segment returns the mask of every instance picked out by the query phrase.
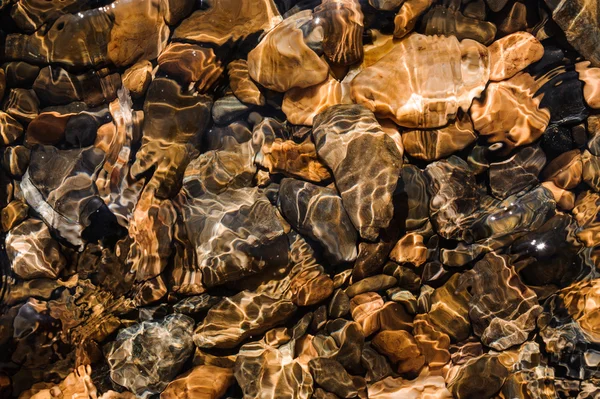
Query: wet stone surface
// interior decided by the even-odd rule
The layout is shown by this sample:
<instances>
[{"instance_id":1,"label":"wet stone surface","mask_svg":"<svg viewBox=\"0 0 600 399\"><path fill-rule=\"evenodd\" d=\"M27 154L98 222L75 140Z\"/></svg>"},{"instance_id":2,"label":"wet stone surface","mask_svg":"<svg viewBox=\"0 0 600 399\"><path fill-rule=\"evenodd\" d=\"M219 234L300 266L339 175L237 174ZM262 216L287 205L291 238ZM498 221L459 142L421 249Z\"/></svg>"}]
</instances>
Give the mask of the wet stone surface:
<instances>
[{"instance_id":1,"label":"wet stone surface","mask_svg":"<svg viewBox=\"0 0 600 399\"><path fill-rule=\"evenodd\" d=\"M590 399L600 397L600 9L597 0L0 0L0 265L0 399L339 399Z\"/></svg>"}]
</instances>

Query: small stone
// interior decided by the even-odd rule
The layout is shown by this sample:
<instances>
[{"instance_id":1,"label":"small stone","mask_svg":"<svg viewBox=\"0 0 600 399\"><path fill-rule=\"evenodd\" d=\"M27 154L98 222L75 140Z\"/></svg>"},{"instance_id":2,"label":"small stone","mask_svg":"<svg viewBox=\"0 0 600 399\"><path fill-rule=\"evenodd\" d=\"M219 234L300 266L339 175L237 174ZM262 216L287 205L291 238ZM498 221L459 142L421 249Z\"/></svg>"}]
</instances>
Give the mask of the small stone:
<instances>
[{"instance_id":1,"label":"small stone","mask_svg":"<svg viewBox=\"0 0 600 399\"><path fill-rule=\"evenodd\" d=\"M312 126L314 117L329 107L334 105L351 102L348 95L343 92L347 91L339 81L329 75L325 81L313 86L306 88L293 88L287 91L284 97L282 105L282 110L287 116L289 122L295 124Z\"/></svg>"},{"instance_id":2,"label":"small stone","mask_svg":"<svg viewBox=\"0 0 600 399\"><path fill-rule=\"evenodd\" d=\"M233 370L224 368L207 365L201 365L196 367L184 374L179 376L174 380L168 384L160 396L161 399L218 399L222 397L226 391L234 382Z\"/></svg>"},{"instance_id":3,"label":"small stone","mask_svg":"<svg viewBox=\"0 0 600 399\"><path fill-rule=\"evenodd\" d=\"M145 60L137 63L127 69L123 74L122 78L123 86L128 89L131 94L132 98L139 98L144 96L152 80L152 65L149 61Z\"/></svg>"},{"instance_id":4,"label":"small stone","mask_svg":"<svg viewBox=\"0 0 600 399\"><path fill-rule=\"evenodd\" d=\"M189 17L185 18L175 30L173 39L181 41L187 41L212 44L216 46L223 46L229 41L233 42L242 41L263 31L269 31L282 20L275 4L272 0L242 0L227 0L212 4L207 9L201 8L194 11Z\"/></svg>"},{"instance_id":5,"label":"small stone","mask_svg":"<svg viewBox=\"0 0 600 399\"><path fill-rule=\"evenodd\" d=\"M580 150L571 150L560 155L547 164L541 174L540 178L545 181L551 181L558 187L562 189L569 190L574 188L582 181L582 174L583 164Z\"/></svg>"},{"instance_id":6,"label":"small stone","mask_svg":"<svg viewBox=\"0 0 600 399\"><path fill-rule=\"evenodd\" d=\"M471 115L475 129L491 143L502 143L501 149L503 153L507 153L516 147L532 143L538 139L544 132L550 121L550 114L546 109L540 108L540 97L534 97L535 83L532 76L526 73L520 73L508 80L500 82L491 82L487 87L485 100L475 100L470 110Z\"/></svg>"},{"instance_id":7,"label":"small stone","mask_svg":"<svg viewBox=\"0 0 600 399\"><path fill-rule=\"evenodd\" d=\"M455 273L441 288L436 288L431 297L431 308L427 315L427 321L440 331L448 335L455 341L460 341L466 339L470 333L471 324L469 318L469 306L470 294L465 290L457 294L456 290L458 286L460 275Z\"/></svg>"},{"instance_id":8,"label":"small stone","mask_svg":"<svg viewBox=\"0 0 600 399\"><path fill-rule=\"evenodd\" d=\"M508 371L500 362L496 356L488 355L485 355L468 361L464 364L457 367L451 375L447 384L448 388L456 399L490 398L499 392L508 375Z\"/></svg>"},{"instance_id":9,"label":"small stone","mask_svg":"<svg viewBox=\"0 0 600 399\"><path fill-rule=\"evenodd\" d=\"M409 155L417 159L427 161L434 161L448 156L465 148L478 139L469 116L465 113L458 117L456 121L442 128L427 130L407 130L402 132L402 140L405 152Z\"/></svg>"},{"instance_id":10,"label":"small stone","mask_svg":"<svg viewBox=\"0 0 600 399\"><path fill-rule=\"evenodd\" d=\"M241 59L230 62L227 67L230 85L231 89L236 97L241 101L245 103L260 106L265 105L265 98L264 96L256 84L250 79L248 69L248 64L246 60Z\"/></svg>"},{"instance_id":11,"label":"small stone","mask_svg":"<svg viewBox=\"0 0 600 399\"><path fill-rule=\"evenodd\" d=\"M0 143L5 146L11 145L16 141L23 136L23 126L15 119L10 115L0 110Z\"/></svg>"},{"instance_id":12,"label":"small stone","mask_svg":"<svg viewBox=\"0 0 600 399\"><path fill-rule=\"evenodd\" d=\"M361 105L338 105L330 107L315 118L313 132L318 155L333 172L337 188L340 193L344 207L361 237L373 241L378 238L380 229L388 227L393 215L392 195L396 187L402 164L402 155L393 139L383 131L373 114ZM376 157L370 155L377 153Z\"/></svg>"},{"instance_id":13,"label":"small stone","mask_svg":"<svg viewBox=\"0 0 600 399\"><path fill-rule=\"evenodd\" d=\"M357 251L356 245L357 233L342 205L342 198L338 196L335 190L294 179L283 179L280 186L279 197L279 207L283 215L299 233L304 234L320 243L329 257L334 263L349 262L356 259Z\"/></svg>"},{"instance_id":14,"label":"small stone","mask_svg":"<svg viewBox=\"0 0 600 399\"><path fill-rule=\"evenodd\" d=\"M380 325L379 312L383 306L384 302L381 296L374 292L367 292L354 296L350 302L350 306L352 317L361 327L365 336L369 336L380 329Z\"/></svg>"},{"instance_id":15,"label":"small stone","mask_svg":"<svg viewBox=\"0 0 600 399\"><path fill-rule=\"evenodd\" d=\"M425 13L434 2L434 0L405 0L403 3L394 20L395 29L394 30L394 37L399 38L403 38L414 29L415 26L421 15Z\"/></svg>"},{"instance_id":16,"label":"small stone","mask_svg":"<svg viewBox=\"0 0 600 399\"><path fill-rule=\"evenodd\" d=\"M194 333L194 341L199 348L233 348L250 336L261 333L285 321L295 312L296 308L291 301L275 299L263 294L243 291L233 297L225 298L218 304L211 308L206 316L196 329Z\"/></svg>"},{"instance_id":17,"label":"small stone","mask_svg":"<svg viewBox=\"0 0 600 399\"><path fill-rule=\"evenodd\" d=\"M379 10L390 11L391 11L398 8L405 1L403 0L369 0L369 4L373 7Z\"/></svg>"},{"instance_id":18,"label":"small stone","mask_svg":"<svg viewBox=\"0 0 600 399\"><path fill-rule=\"evenodd\" d=\"M561 209L566 211L570 211L574 207L575 203L575 194L571 191L559 188L551 181L547 181L540 184L547 189L552 193L553 197L557 204L557 207Z\"/></svg>"},{"instance_id":19,"label":"small stone","mask_svg":"<svg viewBox=\"0 0 600 399\"><path fill-rule=\"evenodd\" d=\"M213 86L224 70L213 49L199 46L195 44L181 43L171 43L165 49L158 58L158 71L180 82L183 87L193 84L200 93L206 92Z\"/></svg>"},{"instance_id":20,"label":"small stone","mask_svg":"<svg viewBox=\"0 0 600 399\"><path fill-rule=\"evenodd\" d=\"M227 95L222 97L215 102L212 108L212 117L215 123L220 124L227 124L232 122L239 117L249 111L252 107L242 102L234 95Z\"/></svg>"},{"instance_id":21,"label":"small stone","mask_svg":"<svg viewBox=\"0 0 600 399\"><path fill-rule=\"evenodd\" d=\"M490 81L499 81L511 78L531 64L541 59L544 54L544 48L540 42L532 35L526 32L516 32L498 40L489 46L490 58Z\"/></svg>"},{"instance_id":22,"label":"small stone","mask_svg":"<svg viewBox=\"0 0 600 399\"><path fill-rule=\"evenodd\" d=\"M490 163L489 172L490 185L492 194L499 199L503 199L527 189L531 189L538 184L538 176L546 163L546 156L539 146L535 145L525 147L517 148L512 156L503 161L499 162Z\"/></svg>"},{"instance_id":23,"label":"small stone","mask_svg":"<svg viewBox=\"0 0 600 399\"><path fill-rule=\"evenodd\" d=\"M576 70L579 75L579 79L584 82L583 92L584 98L588 106L595 109L600 109L600 68L591 68L589 61L585 61L576 64Z\"/></svg>"},{"instance_id":24,"label":"small stone","mask_svg":"<svg viewBox=\"0 0 600 399\"><path fill-rule=\"evenodd\" d=\"M295 87L304 88L320 83L327 79L328 73L327 65L305 42L301 28L305 23L310 23L313 18L311 11L306 10L287 18L266 34L259 44L248 55L248 68L250 77L263 86L274 91L283 92Z\"/></svg>"},{"instance_id":25,"label":"small stone","mask_svg":"<svg viewBox=\"0 0 600 399\"><path fill-rule=\"evenodd\" d=\"M337 289L334 293L328 307L328 314L331 319L334 319L343 317L350 312L350 300L348 296L343 289Z\"/></svg>"},{"instance_id":26,"label":"small stone","mask_svg":"<svg viewBox=\"0 0 600 399\"><path fill-rule=\"evenodd\" d=\"M402 378L396 378L388 377L369 386L368 393L369 399L385 399L408 398L413 398L452 399L453 397L446 387L445 381L443 376L439 374L424 373L417 378L410 380L406 380Z\"/></svg>"},{"instance_id":27,"label":"small stone","mask_svg":"<svg viewBox=\"0 0 600 399\"><path fill-rule=\"evenodd\" d=\"M35 91L19 88L12 88L9 92L3 103L3 110L9 115L21 122L26 124L34 120L39 113L39 108L40 104Z\"/></svg>"},{"instance_id":28,"label":"small stone","mask_svg":"<svg viewBox=\"0 0 600 399\"><path fill-rule=\"evenodd\" d=\"M594 65L600 67L600 48L598 38L600 33L600 29L597 24L598 16L598 9L594 0L564 0L554 1L546 0L553 10L552 14L552 18L564 32L569 43Z\"/></svg>"},{"instance_id":29,"label":"small stone","mask_svg":"<svg viewBox=\"0 0 600 399\"><path fill-rule=\"evenodd\" d=\"M8 232L18 225L28 217L29 206L23 201L19 200L13 200L5 207L0 211L0 222L3 232Z\"/></svg>"},{"instance_id":30,"label":"small stone","mask_svg":"<svg viewBox=\"0 0 600 399\"><path fill-rule=\"evenodd\" d=\"M417 267L418 267L424 264L427 258L427 247L424 245L423 238L420 234L414 233L408 233L397 242L390 254L391 259L401 264L408 263L412 264Z\"/></svg>"},{"instance_id":31,"label":"small stone","mask_svg":"<svg viewBox=\"0 0 600 399\"><path fill-rule=\"evenodd\" d=\"M185 362L193 352L192 330L194 322L191 318L178 314L168 316L163 320L151 322L144 322L121 330L114 341L105 346L105 356L110 367L110 376L113 381L127 388L138 395L160 393L177 374Z\"/></svg>"},{"instance_id":32,"label":"small stone","mask_svg":"<svg viewBox=\"0 0 600 399\"><path fill-rule=\"evenodd\" d=\"M434 6L423 18L422 26L424 26L423 33L427 35L435 35L456 36L458 40L469 39L475 40L483 44L490 44L496 35L496 27L493 23L483 20L468 17L462 14L459 10L455 10L442 6Z\"/></svg>"},{"instance_id":33,"label":"small stone","mask_svg":"<svg viewBox=\"0 0 600 399\"><path fill-rule=\"evenodd\" d=\"M11 263L12 269L18 276L24 279L45 278L56 279L62 270L66 265L66 260L60 251L60 246L52 237L48 228L42 221L34 219L28 219L11 230L6 237L6 249L8 257ZM13 224L7 220L7 225Z\"/></svg>"},{"instance_id":34,"label":"small stone","mask_svg":"<svg viewBox=\"0 0 600 399\"><path fill-rule=\"evenodd\" d=\"M366 292L373 291L383 291L398 284L397 281L394 277L382 274L365 278L353 284L345 290L346 294L351 298L355 296Z\"/></svg>"},{"instance_id":35,"label":"small stone","mask_svg":"<svg viewBox=\"0 0 600 399\"><path fill-rule=\"evenodd\" d=\"M372 342L374 348L389 358L392 363L397 364L397 369L398 373L402 374L406 373L415 374L422 368L425 363L425 359L422 355L414 339L411 334L405 331L400 330L398 331L381 331L375 336Z\"/></svg>"},{"instance_id":36,"label":"small stone","mask_svg":"<svg viewBox=\"0 0 600 399\"><path fill-rule=\"evenodd\" d=\"M319 357L309 361L308 365L315 381L317 384L326 390L342 398L354 398L358 393L354 385L350 376L340 363L332 359Z\"/></svg>"}]
</instances>

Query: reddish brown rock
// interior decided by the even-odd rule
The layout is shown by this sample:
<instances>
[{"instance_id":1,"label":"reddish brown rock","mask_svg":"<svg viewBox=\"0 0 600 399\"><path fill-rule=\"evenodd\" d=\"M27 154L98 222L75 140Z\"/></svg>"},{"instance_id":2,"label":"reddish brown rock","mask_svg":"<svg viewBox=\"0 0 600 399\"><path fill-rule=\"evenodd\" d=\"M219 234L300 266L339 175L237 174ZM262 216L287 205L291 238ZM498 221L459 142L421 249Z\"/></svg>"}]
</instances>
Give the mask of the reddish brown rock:
<instances>
[{"instance_id":1,"label":"reddish brown rock","mask_svg":"<svg viewBox=\"0 0 600 399\"><path fill-rule=\"evenodd\" d=\"M389 358L392 363L397 364L397 371L401 374L407 373L412 374L418 373L425 363L425 358L421 353L413 336L409 333L405 331L400 330L398 331L381 331L375 336L372 342L375 349Z\"/></svg>"},{"instance_id":2,"label":"reddish brown rock","mask_svg":"<svg viewBox=\"0 0 600 399\"><path fill-rule=\"evenodd\" d=\"M283 99L282 110L286 115L290 123L301 125L307 125L312 126L314 117L329 107L338 104L351 103L349 97L346 92L347 90L344 85L330 75L325 81L316 85L306 88L293 88L286 92Z\"/></svg>"},{"instance_id":3,"label":"reddish brown rock","mask_svg":"<svg viewBox=\"0 0 600 399\"><path fill-rule=\"evenodd\" d=\"M268 31L281 21L277 8L272 0L226 0L212 3L207 9L195 11L178 26L173 35L173 39L202 43L210 43L220 47L230 41L235 42L263 31Z\"/></svg>"},{"instance_id":4,"label":"reddish brown rock","mask_svg":"<svg viewBox=\"0 0 600 399\"><path fill-rule=\"evenodd\" d=\"M227 389L234 383L233 370L209 365L200 365L183 374L168 384L164 391L160 395L161 399L190 399L194 398L201 399L218 399L222 397Z\"/></svg>"},{"instance_id":5,"label":"reddish brown rock","mask_svg":"<svg viewBox=\"0 0 600 399\"><path fill-rule=\"evenodd\" d=\"M52 237L48 228L42 221L35 219L29 219L10 231L6 238L6 249L9 260L10 259L13 271L20 277L24 279L43 278L57 278L59 274L66 265L66 260L60 250L60 246Z\"/></svg>"},{"instance_id":6,"label":"reddish brown rock","mask_svg":"<svg viewBox=\"0 0 600 399\"><path fill-rule=\"evenodd\" d=\"M171 43L165 49L158 58L159 71L172 78L179 81L184 88L193 84L200 93L204 93L210 89L221 75L224 69L215 54L213 49L199 46L195 44L181 43Z\"/></svg>"},{"instance_id":7,"label":"reddish brown rock","mask_svg":"<svg viewBox=\"0 0 600 399\"><path fill-rule=\"evenodd\" d=\"M356 102L364 105L380 117L392 119L401 126L412 127L430 128L443 126L456 117L459 108L467 112L474 97L478 97L484 89L489 77L489 57L487 47L467 38L460 43L455 37L431 36L415 34L407 37L394 46L392 50L378 61L358 74L351 83L351 95ZM437 77L433 82L432 76Z\"/></svg>"},{"instance_id":8,"label":"reddish brown rock","mask_svg":"<svg viewBox=\"0 0 600 399\"><path fill-rule=\"evenodd\" d=\"M327 79L329 69L326 63L305 43L301 26L311 22L313 18L312 12L308 10L296 14L286 19L266 34L258 45L248 55L248 64L249 74L252 79L269 89L281 92L285 92L293 87L305 88L322 82Z\"/></svg>"},{"instance_id":9,"label":"reddish brown rock","mask_svg":"<svg viewBox=\"0 0 600 399\"><path fill-rule=\"evenodd\" d=\"M569 190L574 188L582 181L583 166L581 154L580 150L571 150L560 155L547 164L540 176L543 181L550 181L559 188Z\"/></svg>"},{"instance_id":10,"label":"reddish brown rock","mask_svg":"<svg viewBox=\"0 0 600 399\"><path fill-rule=\"evenodd\" d=\"M538 139L545 131L550 119L550 113L545 109L540 108L540 97L534 97L536 86L532 76L526 73L520 73L508 80L500 82L492 82L487 87L485 100L475 100L470 111L475 129L491 143L502 143L502 152L508 152L516 147L532 143Z\"/></svg>"},{"instance_id":11,"label":"reddish brown rock","mask_svg":"<svg viewBox=\"0 0 600 399\"><path fill-rule=\"evenodd\" d=\"M230 86L235 96L241 101L248 104L258 105L261 106L265 104L265 98L264 96L258 87L249 77L248 64L246 60L241 59L230 62L227 67Z\"/></svg>"},{"instance_id":12,"label":"reddish brown rock","mask_svg":"<svg viewBox=\"0 0 600 399\"><path fill-rule=\"evenodd\" d=\"M531 64L541 59L544 53L544 49L541 43L532 35L526 32L515 32L496 41L488 47L490 54L490 81L499 81L511 78Z\"/></svg>"},{"instance_id":13,"label":"reddish brown rock","mask_svg":"<svg viewBox=\"0 0 600 399\"><path fill-rule=\"evenodd\" d=\"M143 60L133 65L123 73L122 78L123 86L128 89L133 98L139 98L143 96L148 88L152 79L152 65L148 60Z\"/></svg>"},{"instance_id":14,"label":"reddish brown rock","mask_svg":"<svg viewBox=\"0 0 600 399\"><path fill-rule=\"evenodd\" d=\"M413 30L420 16L426 12L429 7L434 3L434 0L406 0L402 5L394 20L395 29L393 34L397 38L401 38L405 36Z\"/></svg>"},{"instance_id":15,"label":"reddish brown rock","mask_svg":"<svg viewBox=\"0 0 600 399\"><path fill-rule=\"evenodd\" d=\"M8 114L0 110L0 143L5 146L9 145L13 143L20 138L23 134L23 127L18 121Z\"/></svg>"},{"instance_id":16,"label":"reddish brown rock","mask_svg":"<svg viewBox=\"0 0 600 399\"><path fill-rule=\"evenodd\" d=\"M379 312L383 306L384 302L380 295L374 292L369 292L354 296L351 300L350 305L352 317L361 327L366 337L374 333L380 329Z\"/></svg>"},{"instance_id":17,"label":"reddish brown rock","mask_svg":"<svg viewBox=\"0 0 600 399\"><path fill-rule=\"evenodd\" d=\"M447 157L452 154L465 148L474 142L477 138L473 125L468 114L464 113L453 122L446 126L441 128L428 130L407 130L402 132L402 141L404 149L408 155L421 160L432 161Z\"/></svg>"},{"instance_id":18,"label":"reddish brown rock","mask_svg":"<svg viewBox=\"0 0 600 399\"><path fill-rule=\"evenodd\" d=\"M411 233L413 232L407 234L398 241L390 253L390 258L395 261L401 264L406 263L410 263L418 267L425 263L427 256L427 248L424 244L423 240L423 236L417 233Z\"/></svg>"},{"instance_id":19,"label":"reddish brown rock","mask_svg":"<svg viewBox=\"0 0 600 399\"><path fill-rule=\"evenodd\" d=\"M579 74L579 79L584 82L583 94L586 102L591 108L600 109L600 68L596 67L590 67L590 61L585 61L576 64L576 70Z\"/></svg>"}]
</instances>

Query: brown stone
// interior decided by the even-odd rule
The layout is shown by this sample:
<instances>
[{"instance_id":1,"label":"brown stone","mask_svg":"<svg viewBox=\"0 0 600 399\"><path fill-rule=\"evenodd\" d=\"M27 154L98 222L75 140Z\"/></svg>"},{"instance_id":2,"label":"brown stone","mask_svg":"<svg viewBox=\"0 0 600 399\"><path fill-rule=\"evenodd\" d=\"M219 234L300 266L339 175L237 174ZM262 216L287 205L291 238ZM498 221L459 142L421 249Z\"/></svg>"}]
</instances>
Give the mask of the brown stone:
<instances>
[{"instance_id":1,"label":"brown stone","mask_svg":"<svg viewBox=\"0 0 600 399\"><path fill-rule=\"evenodd\" d=\"M29 206L23 201L19 200L13 200L5 207L0 211L0 222L2 227L2 231L8 232L28 217Z\"/></svg>"},{"instance_id":2,"label":"brown stone","mask_svg":"<svg viewBox=\"0 0 600 399\"><path fill-rule=\"evenodd\" d=\"M220 47L230 41L235 42L262 31L268 31L281 21L277 8L272 0L226 0L213 2L208 9L195 11L175 29L173 39L202 43L210 43Z\"/></svg>"},{"instance_id":3,"label":"brown stone","mask_svg":"<svg viewBox=\"0 0 600 399\"><path fill-rule=\"evenodd\" d=\"M491 44L488 48L490 53L490 81L499 81L511 78L531 64L541 59L544 53L544 49L541 43L532 35L526 32L516 32L500 39Z\"/></svg>"},{"instance_id":4,"label":"brown stone","mask_svg":"<svg viewBox=\"0 0 600 399\"><path fill-rule=\"evenodd\" d=\"M151 60L156 58L165 48L169 34L169 30L160 11L160 4L158 0L141 0L133 2L118 2L119 7L111 7L113 23L107 48L107 55L111 62L117 66L127 66L142 60Z\"/></svg>"},{"instance_id":5,"label":"brown stone","mask_svg":"<svg viewBox=\"0 0 600 399\"><path fill-rule=\"evenodd\" d=\"M552 194L559 208L565 211L569 211L574 208L575 202L575 194L571 191L567 190L557 187L552 181L548 181L541 183L543 187L549 190Z\"/></svg>"},{"instance_id":6,"label":"brown stone","mask_svg":"<svg viewBox=\"0 0 600 399\"><path fill-rule=\"evenodd\" d=\"M207 365L200 365L170 382L160 396L161 399L220 399L225 393L225 392L234 382L233 370L231 369Z\"/></svg>"},{"instance_id":7,"label":"brown stone","mask_svg":"<svg viewBox=\"0 0 600 399\"><path fill-rule=\"evenodd\" d=\"M560 155L548 163L542 172L540 178L545 181L551 181L559 188L569 190L575 188L582 180L583 165L580 150L571 150Z\"/></svg>"},{"instance_id":8,"label":"brown stone","mask_svg":"<svg viewBox=\"0 0 600 399\"><path fill-rule=\"evenodd\" d=\"M417 343L412 335L405 331L400 330L398 331L382 331L377 334L372 341L372 343L375 349L386 356L392 363L397 364L397 371L402 374L407 373L415 374L425 365L425 359L418 347Z\"/></svg>"},{"instance_id":9,"label":"brown stone","mask_svg":"<svg viewBox=\"0 0 600 399\"><path fill-rule=\"evenodd\" d=\"M5 112L0 111L0 144L5 146L9 145L13 143L20 138L23 134L23 126L15 119L10 115Z\"/></svg>"},{"instance_id":10,"label":"brown stone","mask_svg":"<svg viewBox=\"0 0 600 399\"><path fill-rule=\"evenodd\" d=\"M38 115L40 103L35 92L31 90L19 88L13 88L8 92L8 96L4 99L3 106L3 110L8 114L19 121L26 124L32 121Z\"/></svg>"},{"instance_id":11,"label":"brown stone","mask_svg":"<svg viewBox=\"0 0 600 399\"><path fill-rule=\"evenodd\" d=\"M423 240L423 236L417 233L412 232L407 234L398 241L390 254L391 259L401 264L406 263L410 263L418 267L425 263L427 256L427 248L424 244Z\"/></svg>"},{"instance_id":12,"label":"brown stone","mask_svg":"<svg viewBox=\"0 0 600 399\"><path fill-rule=\"evenodd\" d=\"M538 139L545 131L550 119L550 113L545 109L540 108L540 97L534 97L536 89L533 77L526 73L519 73L510 79L502 82L491 82L487 87L485 100L475 100L470 111L475 129L491 143L502 143L502 152L508 152L516 147L532 143Z\"/></svg>"},{"instance_id":13,"label":"brown stone","mask_svg":"<svg viewBox=\"0 0 600 399\"><path fill-rule=\"evenodd\" d=\"M282 173L291 177L296 177L313 182L320 182L331 178L330 172L322 162L318 159L316 150L314 144L310 141L305 141L299 144L291 140L284 140L277 138L272 142L265 141L255 160L258 164L267 169L271 173Z\"/></svg>"},{"instance_id":14,"label":"brown stone","mask_svg":"<svg viewBox=\"0 0 600 399\"><path fill-rule=\"evenodd\" d=\"M286 115L290 123L301 125L307 125L312 126L314 117L332 105L347 103L352 103L342 83L329 75L326 81L307 88L293 88L286 92L283 99L282 110Z\"/></svg>"},{"instance_id":15,"label":"brown stone","mask_svg":"<svg viewBox=\"0 0 600 399\"><path fill-rule=\"evenodd\" d=\"M323 34L324 36L322 45L324 54L334 65L346 66L360 62L363 56L363 14L361 9L361 5L358 0L323 0L320 5L314 9L315 24L323 28Z\"/></svg>"},{"instance_id":16,"label":"brown stone","mask_svg":"<svg viewBox=\"0 0 600 399\"><path fill-rule=\"evenodd\" d=\"M132 97L135 98L139 98L143 96L148 88L152 79L152 64L146 60L142 60L133 65L124 72L122 78L123 86L129 90Z\"/></svg>"},{"instance_id":17,"label":"brown stone","mask_svg":"<svg viewBox=\"0 0 600 399\"><path fill-rule=\"evenodd\" d=\"M600 68L596 67L590 67L590 62L587 61L576 63L576 70L579 74L579 79L584 82L583 93L585 101L591 108L600 109Z\"/></svg>"},{"instance_id":18,"label":"brown stone","mask_svg":"<svg viewBox=\"0 0 600 399\"><path fill-rule=\"evenodd\" d=\"M485 89L489 74L489 60L487 47L468 38L460 42L455 37L431 36L412 34L396 44L391 51L374 64L360 72L351 82L351 93L353 100L364 105L380 117L393 119L399 126L429 128L443 126L456 117L459 109L467 112L473 99ZM437 77L432 85L431 76Z\"/></svg>"},{"instance_id":19,"label":"brown stone","mask_svg":"<svg viewBox=\"0 0 600 399\"><path fill-rule=\"evenodd\" d=\"M465 148L474 142L477 138L473 125L467 113L464 113L453 122L446 126L437 129L425 130L407 130L402 132L402 141L404 149L408 155L420 160L431 161L439 160Z\"/></svg>"},{"instance_id":20,"label":"brown stone","mask_svg":"<svg viewBox=\"0 0 600 399\"><path fill-rule=\"evenodd\" d=\"M184 88L193 83L200 93L204 93L210 89L221 75L224 70L216 56L213 49L199 46L195 44L181 43L170 43L160 55L158 58L159 71L174 79L179 81Z\"/></svg>"},{"instance_id":21,"label":"brown stone","mask_svg":"<svg viewBox=\"0 0 600 399\"><path fill-rule=\"evenodd\" d=\"M434 0L406 0L402 5L394 20L395 29L393 34L397 38L401 38L405 36L413 30L419 18L434 2Z\"/></svg>"},{"instance_id":22,"label":"brown stone","mask_svg":"<svg viewBox=\"0 0 600 399\"><path fill-rule=\"evenodd\" d=\"M432 370L441 368L450 361L450 354L449 350L450 344L450 337L446 334L440 331L428 322L427 316L419 315L414 319L414 326L412 332L422 354L424 355L426 363Z\"/></svg>"},{"instance_id":23,"label":"brown stone","mask_svg":"<svg viewBox=\"0 0 600 399\"><path fill-rule=\"evenodd\" d=\"M311 11L306 10L289 17L266 34L259 44L248 54L248 64L249 74L251 78L266 88L280 92L285 92L293 87L305 88L322 82L328 78L328 65L305 43L301 26L312 21L313 17Z\"/></svg>"},{"instance_id":24,"label":"brown stone","mask_svg":"<svg viewBox=\"0 0 600 399\"><path fill-rule=\"evenodd\" d=\"M350 305L352 317L361 327L366 337L374 333L380 329L379 312L383 306L384 302L380 295L374 292L368 292L356 296L350 300Z\"/></svg>"},{"instance_id":25,"label":"brown stone","mask_svg":"<svg viewBox=\"0 0 600 399\"><path fill-rule=\"evenodd\" d=\"M230 62L227 67L230 86L235 96L241 101L248 104L258 105L261 106L265 104L265 98L264 96L258 87L249 77L248 64L246 60L241 59Z\"/></svg>"},{"instance_id":26,"label":"brown stone","mask_svg":"<svg viewBox=\"0 0 600 399\"><path fill-rule=\"evenodd\" d=\"M6 251L14 272L21 278L25 279L42 278L57 278L60 273L66 264L66 260L60 251L60 246L52 237L48 228L42 221L35 219L28 219L11 230L6 239Z\"/></svg>"}]
</instances>

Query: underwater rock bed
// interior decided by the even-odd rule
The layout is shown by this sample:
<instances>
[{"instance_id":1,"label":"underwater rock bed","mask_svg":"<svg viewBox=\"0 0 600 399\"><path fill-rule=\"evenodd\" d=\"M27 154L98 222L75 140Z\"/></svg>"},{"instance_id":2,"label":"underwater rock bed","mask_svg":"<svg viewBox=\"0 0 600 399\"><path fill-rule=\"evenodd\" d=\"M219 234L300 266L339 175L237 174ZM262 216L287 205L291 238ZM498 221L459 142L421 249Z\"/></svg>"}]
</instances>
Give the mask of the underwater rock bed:
<instances>
[{"instance_id":1,"label":"underwater rock bed","mask_svg":"<svg viewBox=\"0 0 600 399\"><path fill-rule=\"evenodd\" d=\"M600 117L600 3L589 0L0 0L0 227L4 246L0 251L0 398L323 399L347 398L484 399L600 398Z\"/></svg>"}]
</instances>

